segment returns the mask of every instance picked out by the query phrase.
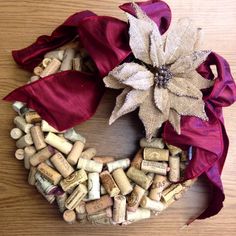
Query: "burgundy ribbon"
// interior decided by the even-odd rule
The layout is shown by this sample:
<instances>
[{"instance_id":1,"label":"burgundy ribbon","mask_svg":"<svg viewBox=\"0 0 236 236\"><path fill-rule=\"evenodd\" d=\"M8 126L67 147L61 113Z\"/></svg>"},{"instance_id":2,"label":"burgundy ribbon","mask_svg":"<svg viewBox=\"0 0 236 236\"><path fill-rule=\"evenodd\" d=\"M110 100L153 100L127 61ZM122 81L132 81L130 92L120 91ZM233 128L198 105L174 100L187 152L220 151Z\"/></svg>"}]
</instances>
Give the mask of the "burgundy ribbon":
<instances>
[{"instance_id":1,"label":"burgundy ribbon","mask_svg":"<svg viewBox=\"0 0 236 236\"><path fill-rule=\"evenodd\" d=\"M104 16L97 16L89 10L71 15L64 23L54 30L51 36L41 36L30 46L24 49L13 52L13 56L16 62L25 69L32 71L34 67L40 63L45 53L61 46L70 41L79 35L79 40L89 53L96 65L98 70L97 74L91 74L74 71L67 71L54 74L27 85L18 88L5 97L4 100L11 101L21 101L26 103L28 107L35 109L39 114L53 126L59 130L63 130L74 126L90 118L94 113L104 92L104 87L101 78L116 66L126 59L132 53L129 46L128 27L127 23L115 18ZM181 121L181 127L182 133L180 136L175 133L171 125L167 121L164 125L164 129L163 138L170 143L185 149L190 145L195 147L193 158L190 163L185 174L186 179L193 178L202 174L205 174L212 184L212 200L203 214L198 217L201 219L217 214L222 207L222 203L224 199L223 189L220 177L228 149L228 140L223 121L222 110L222 106L228 106L234 102L236 98L235 93L235 84L231 75L228 63L218 55L212 52L209 56L206 62L199 67L198 72L203 75L206 79L213 79L214 76L211 71L210 65L216 65L218 73L213 89L204 90L204 99L206 103L206 111L209 118L209 122L204 122L196 117L183 117ZM163 33L168 29L171 19L171 12L167 4L161 1L155 0L141 3L138 3L146 14L155 21L158 26L161 33ZM124 11L134 14L134 10L130 2L119 7Z\"/></svg>"}]
</instances>

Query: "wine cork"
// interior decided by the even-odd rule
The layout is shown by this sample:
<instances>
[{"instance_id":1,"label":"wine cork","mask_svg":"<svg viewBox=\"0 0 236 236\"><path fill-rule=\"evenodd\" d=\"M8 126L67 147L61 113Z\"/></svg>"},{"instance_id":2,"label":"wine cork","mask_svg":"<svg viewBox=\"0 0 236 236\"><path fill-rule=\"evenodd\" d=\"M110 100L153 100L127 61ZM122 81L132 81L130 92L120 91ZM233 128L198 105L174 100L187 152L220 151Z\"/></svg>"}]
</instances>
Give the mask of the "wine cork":
<instances>
[{"instance_id":1,"label":"wine cork","mask_svg":"<svg viewBox=\"0 0 236 236\"><path fill-rule=\"evenodd\" d=\"M68 130L64 133L64 137L72 142L80 141L85 144L86 140L86 139L77 132L76 133L75 129L72 128Z\"/></svg>"},{"instance_id":2,"label":"wine cork","mask_svg":"<svg viewBox=\"0 0 236 236\"><path fill-rule=\"evenodd\" d=\"M40 192L43 197L51 204L55 201L55 196L53 195L49 195L45 194L42 188L41 187L40 183L39 182L35 182L35 187L37 188L38 192Z\"/></svg>"},{"instance_id":3,"label":"wine cork","mask_svg":"<svg viewBox=\"0 0 236 236\"><path fill-rule=\"evenodd\" d=\"M55 167L61 175L65 178L66 178L71 174L75 171L74 170L73 168L68 162L63 155L59 152L55 153L50 159L50 160Z\"/></svg>"},{"instance_id":4,"label":"wine cork","mask_svg":"<svg viewBox=\"0 0 236 236\"><path fill-rule=\"evenodd\" d=\"M43 72L43 68L40 66L38 66L33 69L33 73L37 76L41 76L42 72Z\"/></svg>"},{"instance_id":5,"label":"wine cork","mask_svg":"<svg viewBox=\"0 0 236 236\"><path fill-rule=\"evenodd\" d=\"M36 75L32 75L34 76L31 76L29 82L27 83L32 83L40 79L40 77Z\"/></svg>"},{"instance_id":6,"label":"wine cork","mask_svg":"<svg viewBox=\"0 0 236 236\"><path fill-rule=\"evenodd\" d=\"M79 169L83 169L88 172L96 172L100 173L102 171L103 165L103 164L96 162L92 160L82 159L84 158L79 158L78 164L77 167Z\"/></svg>"},{"instance_id":7,"label":"wine cork","mask_svg":"<svg viewBox=\"0 0 236 236\"><path fill-rule=\"evenodd\" d=\"M155 161L168 161L169 157L169 150L164 149L150 148L144 148L143 154L144 160Z\"/></svg>"},{"instance_id":8,"label":"wine cork","mask_svg":"<svg viewBox=\"0 0 236 236\"><path fill-rule=\"evenodd\" d=\"M115 196L114 199L113 216L113 220L114 222L119 224L125 221L126 213L126 197L121 195L117 195L119 196Z\"/></svg>"},{"instance_id":9,"label":"wine cork","mask_svg":"<svg viewBox=\"0 0 236 236\"><path fill-rule=\"evenodd\" d=\"M107 171L102 171L104 172L100 173L101 182L104 187L109 195L111 196L109 197L113 197L119 194L120 193L120 189L118 187L116 183L109 172Z\"/></svg>"},{"instance_id":10,"label":"wine cork","mask_svg":"<svg viewBox=\"0 0 236 236\"><path fill-rule=\"evenodd\" d=\"M97 157L93 157L93 160L99 163L106 164L110 162L116 161L115 160L115 158L110 156L100 156L102 157L95 156Z\"/></svg>"},{"instance_id":11,"label":"wine cork","mask_svg":"<svg viewBox=\"0 0 236 236\"><path fill-rule=\"evenodd\" d=\"M49 132L45 138L45 142L52 146L53 147L57 149L61 152L67 155L71 150L73 146L71 143L58 136L51 132Z\"/></svg>"},{"instance_id":12,"label":"wine cork","mask_svg":"<svg viewBox=\"0 0 236 236\"><path fill-rule=\"evenodd\" d=\"M58 207L60 212L62 213L66 210L65 203L66 200L68 196L67 193L65 193L65 192L61 195L56 196L56 199Z\"/></svg>"},{"instance_id":13,"label":"wine cork","mask_svg":"<svg viewBox=\"0 0 236 236\"><path fill-rule=\"evenodd\" d=\"M27 147L25 146L29 146L33 144L33 142L32 138L30 134L27 134L21 137L21 138L17 140L16 145L16 147L21 149Z\"/></svg>"},{"instance_id":14,"label":"wine cork","mask_svg":"<svg viewBox=\"0 0 236 236\"><path fill-rule=\"evenodd\" d=\"M143 149L139 149L139 150L136 154L132 161L131 162L131 166L136 168L137 169L141 169L141 164L143 160L143 155L142 155L143 153Z\"/></svg>"},{"instance_id":15,"label":"wine cork","mask_svg":"<svg viewBox=\"0 0 236 236\"><path fill-rule=\"evenodd\" d=\"M61 179L62 177L59 173L52 168L46 164L44 163L40 163L37 168L38 171L47 179L55 185L57 185Z\"/></svg>"},{"instance_id":16,"label":"wine cork","mask_svg":"<svg viewBox=\"0 0 236 236\"><path fill-rule=\"evenodd\" d=\"M117 168L119 169L114 170L112 174L113 177L115 181L118 186L118 188L119 188L122 195L126 195L130 193L133 189L133 188L124 171L122 168Z\"/></svg>"},{"instance_id":17,"label":"wine cork","mask_svg":"<svg viewBox=\"0 0 236 236\"><path fill-rule=\"evenodd\" d=\"M42 131L40 127L41 126L33 126L30 130L30 131L34 145L36 149L36 150L40 150L46 147L47 146L44 140L44 136Z\"/></svg>"},{"instance_id":18,"label":"wine cork","mask_svg":"<svg viewBox=\"0 0 236 236\"><path fill-rule=\"evenodd\" d=\"M180 157L176 156L170 156L169 159L169 165L170 169L169 174L169 181L174 182L178 182L180 179Z\"/></svg>"},{"instance_id":19,"label":"wine cork","mask_svg":"<svg viewBox=\"0 0 236 236\"><path fill-rule=\"evenodd\" d=\"M72 59L72 66L73 70L80 71L82 70L82 65L81 67L82 63L82 58L80 57L76 57Z\"/></svg>"},{"instance_id":20,"label":"wine cork","mask_svg":"<svg viewBox=\"0 0 236 236\"><path fill-rule=\"evenodd\" d=\"M80 157L84 159L92 159L96 154L96 149L94 148L87 148L86 150L81 153Z\"/></svg>"},{"instance_id":21,"label":"wine cork","mask_svg":"<svg viewBox=\"0 0 236 236\"><path fill-rule=\"evenodd\" d=\"M167 177L165 176L160 175L156 175L154 178L153 185L152 183L151 189L149 193L149 198L155 201L160 201L161 197L161 195L166 185L167 179Z\"/></svg>"},{"instance_id":22,"label":"wine cork","mask_svg":"<svg viewBox=\"0 0 236 236\"><path fill-rule=\"evenodd\" d=\"M182 151L180 155L181 156L181 160L179 161L183 162L187 162L188 160L188 156L187 151Z\"/></svg>"},{"instance_id":23,"label":"wine cork","mask_svg":"<svg viewBox=\"0 0 236 236\"><path fill-rule=\"evenodd\" d=\"M72 68L72 59L74 58L75 54L75 50L72 48L67 48L64 53L63 60L61 64L60 69L62 71L71 70Z\"/></svg>"},{"instance_id":24,"label":"wine cork","mask_svg":"<svg viewBox=\"0 0 236 236\"><path fill-rule=\"evenodd\" d=\"M45 68L46 67L51 63L52 59L48 58L44 58L42 62L43 67Z\"/></svg>"},{"instance_id":25,"label":"wine cork","mask_svg":"<svg viewBox=\"0 0 236 236\"><path fill-rule=\"evenodd\" d=\"M21 131L19 128L13 128L10 133L10 137L15 140L16 140L22 137L23 135L22 129Z\"/></svg>"},{"instance_id":26,"label":"wine cork","mask_svg":"<svg viewBox=\"0 0 236 236\"><path fill-rule=\"evenodd\" d=\"M25 132L25 133L29 133L31 128L33 125L31 124L27 124L24 118L19 116L16 116L14 119L14 123L17 127L18 128Z\"/></svg>"},{"instance_id":27,"label":"wine cork","mask_svg":"<svg viewBox=\"0 0 236 236\"><path fill-rule=\"evenodd\" d=\"M86 210L85 207L86 203L83 201L81 201L77 206L75 209L76 214L86 214Z\"/></svg>"},{"instance_id":28,"label":"wine cork","mask_svg":"<svg viewBox=\"0 0 236 236\"><path fill-rule=\"evenodd\" d=\"M163 139L159 138L152 138L151 141L147 141L147 139L146 138L142 138L140 141L140 147L145 148L157 148L162 149L164 148L164 144Z\"/></svg>"},{"instance_id":29,"label":"wine cork","mask_svg":"<svg viewBox=\"0 0 236 236\"><path fill-rule=\"evenodd\" d=\"M57 186L53 185L51 184L53 183L51 183L39 173L38 172L35 174L35 178L38 183L41 187L41 188L45 194L49 194L49 195L54 193L57 188Z\"/></svg>"},{"instance_id":30,"label":"wine cork","mask_svg":"<svg viewBox=\"0 0 236 236\"><path fill-rule=\"evenodd\" d=\"M72 210L65 210L63 214L63 218L66 223L71 224L75 223L76 219L76 215L74 211Z\"/></svg>"},{"instance_id":31,"label":"wine cork","mask_svg":"<svg viewBox=\"0 0 236 236\"><path fill-rule=\"evenodd\" d=\"M37 171L36 167L30 167L30 169L28 177L28 181L29 185L35 185L36 179L35 180L35 175Z\"/></svg>"},{"instance_id":32,"label":"wine cork","mask_svg":"<svg viewBox=\"0 0 236 236\"><path fill-rule=\"evenodd\" d=\"M183 187L191 187L197 180L197 178L193 178L195 179L190 179L185 181L182 183Z\"/></svg>"},{"instance_id":33,"label":"wine cork","mask_svg":"<svg viewBox=\"0 0 236 236\"><path fill-rule=\"evenodd\" d=\"M67 160L71 165L75 165L77 163L80 156L82 152L84 147L84 143L80 141L76 141L73 146L72 149L67 158Z\"/></svg>"},{"instance_id":34,"label":"wine cork","mask_svg":"<svg viewBox=\"0 0 236 236\"><path fill-rule=\"evenodd\" d=\"M97 212L93 214L88 215L87 217L90 223L95 224L96 224L98 220L110 218L112 217L112 212L111 207L109 207L101 211Z\"/></svg>"},{"instance_id":35,"label":"wine cork","mask_svg":"<svg viewBox=\"0 0 236 236\"><path fill-rule=\"evenodd\" d=\"M62 133L66 131L59 131L50 125L49 124L49 123L44 120L42 120L41 124L41 128L43 132L47 132L58 133Z\"/></svg>"},{"instance_id":36,"label":"wine cork","mask_svg":"<svg viewBox=\"0 0 236 236\"><path fill-rule=\"evenodd\" d=\"M24 150L22 149L17 149L15 152L15 158L18 160L23 160L24 158Z\"/></svg>"},{"instance_id":37,"label":"wine cork","mask_svg":"<svg viewBox=\"0 0 236 236\"><path fill-rule=\"evenodd\" d=\"M46 53L44 56L44 58L48 58L52 59L55 58L61 61L62 61L64 54L64 50L54 50L56 51L51 51Z\"/></svg>"},{"instance_id":38,"label":"wine cork","mask_svg":"<svg viewBox=\"0 0 236 236\"><path fill-rule=\"evenodd\" d=\"M111 172L116 169L121 168L126 169L130 164L130 159L128 158L124 158L126 159L121 159L116 161L107 163L107 167L109 172Z\"/></svg>"},{"instance_id":39,"label":"wine cork","mask_svg":"<svg viewBox=\"0 0 236 236\"><path fill-rule=\"evenodd\" d=\"M128 195L127 202L127 209L128 211L132 211L133 212L137 210L141 200L144 195L145 191L145 189L141 188L139 185L135 185L135 186L133 190L129 196Z\"/></svg>"},{"instance_id":40,"label":"wine cork","mask_svg":"<svg viewBox=\"0 0 236 236\"><path fill-rule=\"evenodd\" d=\"M100 194L103 195L107 194L107 192L103 185L100 185Z\"/></svg>"},{"instance_id":41,"label":"wine cork","mask_svg":"<svg viewBox=\"0 0 236 236\"><path fill-rule=\"evenodd\" d=\"M152 182L152 178L151 177L144 174L143 171L142 171L131 166L128 170L126 174L127 176L137 184L139 185L146 190L149 188Z\"/></svg>"},{"instance_id":42,"label":"wine cork","mask_svg":"<svg viewBox=\"0 0 236 236\"><path fill-rule=\"evenodd\" d=\"M173 145L167 144L166 144L169 150L171 155L174 156L175 156L181 153L182 151L183 150Z\"/></svg>"},{"instance_id":43,"label":"wine cork","mask_svg":"<svg viewBox=\"0 0 236 236\"><path fill-rule=\"evenodd\" d=\"M61 65L61 63L58 59L54 58L53 58L46 68L38 75L42 78L50 75L51 75L57 72L59 69Z\"/></svg>"},{"instance_id":44,"label":"wine cork","mask_svg":"<svg viewBox=\"0 0 236 236\"><path fill-rule=\"evenodd\" d=\"M162 194L162 200L163 198L164 202L168 202L170 199L174 197L174 195L182 191L183 188L181 184L172 184L171 186L164 190Z\"/></svg>"},{"instance_id":45,"label":"wine cork","mask_svg":"<svg viewBox=\"0 0 236 236\"><path fill-rule=\"evenodd\" d=\"M110 196L106 195L102 196L101 197L101 198L97 200L91 201L87 203L86 204L85 206L87 214L89 214L90 215L95 213L112 206L113 204L112 198Z\"/></svg>"},{"instance_id":46,"label":"wine cork","mask_svg":"<svg viewBox=\"0 0 236 236\"><path fill-rule=\"evenodd\" d=\"M78 205L83 199L87 193L87 187L85 185L81 184L80 184L67 199L65 203L65 207L70 210L71 210L75 209Z\"/></svg>"},{"instance_id":47,"label":"wine cork","mask_svg":"<svg viewBox=\"0 0 236 236\"><path fill-rule=\"evenodd\" d=\"M87 176L86 172L82 169L77 171L76 171L69 176L65 179L63 179L60 183L61 186L64 191L69 191L67 190L72 189L81 183L85 182L88 179Z\"/></svg>"},{"instance_id":48,"label":"wine cork","mask_svg":"<svg viewBox=\"0 0 236 236\"><path fill-rule=\"evenodd\" d=\"M141 165L141 169L144 171L150 172L162 175L166 175L167 173L167 167L168 167L167 163L163 162L149 161L143 160Z\"/></svg>"},{"instance_id":49,"label":"wine cork","mask_svg":"<svg viewBox=\"0 0 236 236\"><path fill-rule=\"evenodd\" d=\"M23 116L25 112L27 112L28 109L26 108L25 103L23 103L19 101L15 101L12 105L13 110L19 114L17 115Z\"/></svg>"},{"instance_id":50,"label":"wine cork","mask_svg":"<svg viewBox=\"0 0 236 236\"><path fill-rule=\"evenodd\" d=\"M25 119L27 123L33 124L41 122L42 119L41 118L39 114L35 111L30 111L25 114Z\"/></svg>"},{"instance_id":51,"label":"wine cork","mask_svg":"<svg viewBox=\"0 0 236 236\"><path fill-rule=\"evenodd\" d=\"M30 159L30 163L32 166L36 166L41 163L50 158L55 152L55 150L50 146L48 146L46 147L33 155Z\"/></svg>"},{"instance_id":52,"label":"wine cork","mask_svg":"<svg viewBox=\"0 0 236 236\"><path fill-rule=\"evenodd\" d=\"M142 201L141 199L140 205L142 208L149 209L156 212L160 212L164 210L165 207L164 206L162 202L158 201L151 200L151 199L146 196L143 196Z\"/></svg>"},{"instance_id":53,"label":"wine cork","mask_svg":"<svg viewBox=\"0 0 236 236\"><path fill-rule=\"evenodd\" d=\"M93 172L95 173L88 173L88 196L89 200L95 200L100 198L100 182L99 173Z\"/></svg>"},{"instance_id":54,"label":"wine cork","mask_svg":"<svg viewBox=\"0 0 236 236\"><path fill-rule=\"evenodd\" d=\"M30 169L30 158L36 153L36 149L32 146L27 146L26 148L25 146L24 153L24 165L25 169Z\"/></svg>"},{"instance_id":55,"label":"wine cork","mask_svg":"<svg viewBox=\"0 0 236 236\"><path fill-rule=\"evenodd\" d=\"M138 208L135 212L127 211L127 215L126 217L127 221L134 222L141 220L150 218L151 217L151 213L150 209Z\"/></svg>"}]
</instances>

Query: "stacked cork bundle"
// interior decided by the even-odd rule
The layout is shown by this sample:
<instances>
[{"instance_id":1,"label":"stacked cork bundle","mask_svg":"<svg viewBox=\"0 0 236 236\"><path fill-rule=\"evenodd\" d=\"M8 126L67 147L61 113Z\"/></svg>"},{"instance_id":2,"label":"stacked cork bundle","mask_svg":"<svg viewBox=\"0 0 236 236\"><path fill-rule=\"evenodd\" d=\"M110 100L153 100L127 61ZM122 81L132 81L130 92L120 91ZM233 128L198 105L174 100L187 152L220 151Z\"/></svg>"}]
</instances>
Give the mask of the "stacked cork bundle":
<instances>
[{"instance_id":1,"label":"stacked cork bundle","mask_svg":"<svg viewBox=\"0 0 236 236\"><path fill-rule=\"evenodd\" d=\"M41 118L37 112L29 109L22 102L14 102L13 107L18 114L13 121L16 127L11 130L10 135L16 142L16 148L15 157L19 160L23 160L25 169L29 170L28 183L36 187L49 203L56 202L59 210L68 224L77 221L81 223L126 225L139 220L150 218L152 214L159 214L171 204L180 198L185 191L194 183L195 179L179 183L188 162L188 153L174 146L165 144L162 139L155 138L149 142L145 139L140 139L140 149L132 160L128 158L118 160L110 156L96 156L96 148L86 147L86 139L73 128L62 132L58 131ZM34 73L29 82L34 81L57 72L70 69L93 71L94 67L83 50L76 51L73 47L47 53L41 64L35 68Z\"/></svg>"}]
</instances>

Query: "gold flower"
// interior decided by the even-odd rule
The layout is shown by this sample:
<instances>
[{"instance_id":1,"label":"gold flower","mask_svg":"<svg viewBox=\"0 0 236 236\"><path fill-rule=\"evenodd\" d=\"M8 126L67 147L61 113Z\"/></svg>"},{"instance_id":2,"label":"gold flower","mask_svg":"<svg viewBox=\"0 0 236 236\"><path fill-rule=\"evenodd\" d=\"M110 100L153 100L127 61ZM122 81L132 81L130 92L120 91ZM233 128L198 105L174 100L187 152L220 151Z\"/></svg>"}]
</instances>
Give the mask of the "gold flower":
<instances>
[{"instance_id":1,"label":"gold flower","mask_svg":"<svg viewBox=\"0 0 236 236\"><path fill-rule=\"evenodd\" d=\"M196 51L199 43L199 28L194 27L193 22L187 18L180 19L175 27L169 30L167 34L162 37L157 26L149 17L142 12L138 5L134 4L137 17L127 14L130 25L129 31L130 39L129 43L135 58L134 62L124 63L115 68L103 79L106 87L117 89L123 89L122 93L116 98L116 104L109 121L111 125L115 120L139 107L139 117L143 123L145 128L147 138L151 139L164 122L168 120L172 125L178 134L180 134L180 120L182 115L195 116L204 120L208 120L207 116L204 109L204 103L200 89L206 88L212 86L212 81L207 80L197 73L196 68L204 61L210 53L210 51Z\"/></svg>"}]
</instances>

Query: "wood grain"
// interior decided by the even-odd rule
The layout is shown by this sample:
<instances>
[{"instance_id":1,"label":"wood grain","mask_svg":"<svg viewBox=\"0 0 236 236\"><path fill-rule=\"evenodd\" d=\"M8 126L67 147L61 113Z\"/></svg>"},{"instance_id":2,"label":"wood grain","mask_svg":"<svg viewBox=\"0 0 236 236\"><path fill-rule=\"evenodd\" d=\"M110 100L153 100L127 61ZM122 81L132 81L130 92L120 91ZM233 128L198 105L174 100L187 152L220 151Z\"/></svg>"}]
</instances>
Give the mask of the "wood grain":
<instances>
[{"instance_id":1,"label":"wood grain","mask_svg":"<svg viewBox=\"0 0 236 236\"><path fill-rule=\"evenodd\" d=\"M227 131L231 141L228 156L223 173L223 179L226 197L223 210L215 217L202 221L196 221L188 227L183 227L186 221L202 212L208 200L206 184L202 181L198 182L182 199L161 215L146 222L137 223L127 227L119 227L103 226L97 227L85 225L68 225L64 223L54 205L50 205L38 194L36 190L27 184L27 175L22 163L14 158L15 143L9 137L9 131L13 127L12 120L15 114L8 103L0 102L1 115L0 120L1 134L1 142L0 151L1 155L0 172L0 235L103 235L179 235L234 235L236 231L235 221L236 217L236 186L235 182L236 176L236 162L235 158L236 152L236 104L224 110ZM16 66L11 57L11 50L22 48L30 44L41 34L48 34L67 17L77 11L88 9L92 10L101 15L110 15L125 19L123 12L119 10L117 6L126 1L120 0L79 0L56 1L42 0L15 1L11 0L6 1L0 0L0 64L1 68L0 79L0 92L1 98L15 88L27 82L30 74ZM235 55L236 47L236 2L232 0L213 0L209 1L201 0L175 0L166 0L173 12L173 21L180 17L188 16L195 20L200 27L204 28L205 34L205 48L214 50L225 57L231 65L232 73L236 75L236 59ZM117 157L131 157L137 148L137 141L143 135L142 126L138 120L135 113L125 116L110 127L107 125L108 118L113 106L116 92L107 91L95 116L89 121L78 127L88 140L88 144L97 148L99 154L113 155Z\"/></svg>"}]
</instances>

